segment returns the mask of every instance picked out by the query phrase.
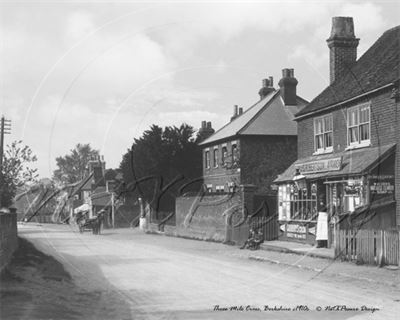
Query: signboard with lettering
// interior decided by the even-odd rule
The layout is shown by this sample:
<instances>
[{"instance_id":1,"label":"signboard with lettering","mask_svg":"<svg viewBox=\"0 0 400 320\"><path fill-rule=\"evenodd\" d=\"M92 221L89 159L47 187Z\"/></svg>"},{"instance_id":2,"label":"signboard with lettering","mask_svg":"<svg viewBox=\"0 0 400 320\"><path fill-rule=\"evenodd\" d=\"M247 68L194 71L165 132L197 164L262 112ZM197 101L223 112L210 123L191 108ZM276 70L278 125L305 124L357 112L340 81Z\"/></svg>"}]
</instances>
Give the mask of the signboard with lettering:
<instances>
[{"instance_id":1,"label":"signboard with lettering","mask_svg":"<svg viewBox=\"0 0 400 320\"><path fill-rule=\"evenodd\" d=\"M368 176L371 194L394 194L394 176L392 175L372 175Z\"/></svg>"},{"instance_id":2,"label":"signboard with lettering","mask_svg":"<svg viewBox=\"0 0 400 320\"><path fill-rule=\"evenodd\" d=\"M324 172L329 171L336 171L341 170L342 164L342 157L337 157L337 158L318 160L308 162L294 165L296 166L294 167L299 170L301 174L314 173Z\"/></svg>"},{"instance_id":3,"label":"signboard with lettering","mask_svg":"<svg viewBox=\"0 0 400 320\"><path fill-rule=\"evenodd\" d=\"M369 175L368 177L370 197L370 202L376 201L382 199L390 199L394 200L395 188L395 183L394 175L388 175Z\"/></svg>"},{"instance_id":4,"label":"signboard with lettering","mask_svg":"<svg viewBox=\"0 0 400 320\"><path fill-rule=\"evenodd\" d=\"M299 169L300 173L304 174L309 173L314 173L330 171L337 171L341 169L342 167L342 157L337 157L337 158L318 160L302 163L297 164L295 165L296 169Z\"/></svg>"},{"instance_id":5,"label":"signboard with lettering","mask_svg":"<svg viewBox=\"0 0 400 320\"><path fill-rule=\"evenodd\" d=\"M286 227L286 236L292 238L302 239L306 239L307 229L305 226L297 225L299 224L287 224Z\"/></svg>"}]
</instances>

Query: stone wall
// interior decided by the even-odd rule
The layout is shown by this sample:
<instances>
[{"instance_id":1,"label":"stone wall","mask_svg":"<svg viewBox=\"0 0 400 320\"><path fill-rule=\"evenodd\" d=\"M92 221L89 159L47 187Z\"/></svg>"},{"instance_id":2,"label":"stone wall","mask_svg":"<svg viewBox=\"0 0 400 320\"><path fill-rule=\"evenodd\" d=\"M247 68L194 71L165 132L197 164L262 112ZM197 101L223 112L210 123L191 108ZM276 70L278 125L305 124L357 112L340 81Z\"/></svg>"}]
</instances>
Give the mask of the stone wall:
<instances>
[{"instance_id":1,"label":"stone wall","mask_svg":"<svg viewBox=\"0 0 400 320\"><path fill-rule=\"evenodd\" d=\"M7 265L11 259L12 256L18 245L17 234L17 215L14 213L0 213L0 271L2 271Z\"/></svg>"}]
</instances>

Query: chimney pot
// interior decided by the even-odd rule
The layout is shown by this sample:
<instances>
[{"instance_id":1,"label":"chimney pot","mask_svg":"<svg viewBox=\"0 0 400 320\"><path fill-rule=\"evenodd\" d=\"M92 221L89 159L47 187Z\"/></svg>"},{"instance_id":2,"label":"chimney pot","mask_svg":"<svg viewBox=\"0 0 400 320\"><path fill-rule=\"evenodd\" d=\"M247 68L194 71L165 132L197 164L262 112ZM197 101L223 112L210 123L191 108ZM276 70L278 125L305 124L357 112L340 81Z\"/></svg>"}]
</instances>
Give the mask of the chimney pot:
<instances>
[{"instance_id":1,"label":"chimney pot","mask_svg":"<svg viewBox=\"0 0 400 320\"><path fill-rule=\"evenodd\" d=\"M351 38L355 39L353 18L351 17L333 17L332 20L332 25L330 39L337 38L344 38L348 39Z\"/></svg>"},{"instance_id":2,"label":"chimney pot","mask_svg":"<svg viewBox=\"0 0 400 320\"><path fill-rule=\"evenodd\" d=\"M238 105L234 105L234 114L232 115L237 116L238 114Z\"/></svg>"},{"instance_id":3,"label":"chimney pot","mask_svg":"<svg viewBox=\"0 0 400 320\"><path fill-rule=\"evenodd\" d=\"M206 121L202 121L201 124L201 128L206 128Z\"/></svg>"},{"instance_id":4,"label":"chimney pot","mask_svg":"<svg viewBox=\"0 0 400 320\"><path fill-rule=\"evenodd\" d=\"M239 109L239 114L240 116L243 112L243 108L241 106Z\"/></svg>"},{"instance_id":5,"label":"chimney pot","mask_svg":"<svg viewBox=\"0 0 400 320\"><path fill-rule=\"evenodd\" d=\"M207 122L207 129L211 129L212 127L212 123L211 122Z\"/></svg>"}]
</instances>

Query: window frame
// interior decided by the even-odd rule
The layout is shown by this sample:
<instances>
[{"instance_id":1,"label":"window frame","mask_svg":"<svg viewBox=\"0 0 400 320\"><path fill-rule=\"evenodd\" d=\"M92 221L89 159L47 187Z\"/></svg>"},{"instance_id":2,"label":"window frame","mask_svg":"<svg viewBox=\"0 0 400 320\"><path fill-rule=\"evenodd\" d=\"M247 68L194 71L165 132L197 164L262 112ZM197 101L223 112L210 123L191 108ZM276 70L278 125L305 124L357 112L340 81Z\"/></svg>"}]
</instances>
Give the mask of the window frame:
<instances>
[{"instance_id":1,"label":"window frame","mask_svg":"<svg viewBox=\"0 0 400 320\"><path fill-rule=\"evenodd\" d=\"M370 146L371 144L371 107L370 109L371 103L369 102L358 104L358 105L347 108L346 113L346 123L347 149L355 148L359 147ZM362 139L361 131L367 124L368 139ZM357 141L353 142L351 137L350 130L354 130L355 128L356 130ZM367 121L361 121L362 115L361 111L365 111L367 108ZM353 119L352 115L356 111L354 119L356 123L351 123Z\"/></svg>"},{"instance_id":2,"label":"window frame","mask_svg":"<svg viewBox=\"0 0 400 320\"><path fill-rule=\"evenodd\" d=\"M223 147L222 145L221 154L221 162L222 166L224 166L226 162L226 160L228 156L228 149L226 145L224 145Z\"/></svg>"},{"instance_id":3,"label":"window frame","mask_svg":"<svg viewBox=\"0 0 400 320\"><path fill-rule=\"evenodd\" d=\"M205 150L204 154L205 168L208 169L210 168L211 164L210 154L210 150Z\"/></svg>"},{"instance_id":4,"label":"window frame","mask_svg":"<svg viewBox=\"0 0 400 320\"><path fill-rule=\"evenodd\" d=\"M314 154L328 153L333 152L334 139L333 132L333 115L332 113L321 116L313 118L314 136ZM331 145L327 147L327 143L326 143L328 139L326 138L327 134L331 134ZM317 139L318 138L322 137L322 148L318 148ZM330 129L326 130L326 119L330 119ZM321 125L321 129L320 132L317 132L318 124L319 121Z\"/></svg>"},{"instance_id":5,"label":"window frame","mask_svg":"<svg viewBox=\"0 0 400 320\"><path fill-rule=\"evenodd\" d=\"M219 166L218 160L219 156L219 148L217 147L213 149L213 166L214 168L218 168Z\"/></svg>"}]
</instances>

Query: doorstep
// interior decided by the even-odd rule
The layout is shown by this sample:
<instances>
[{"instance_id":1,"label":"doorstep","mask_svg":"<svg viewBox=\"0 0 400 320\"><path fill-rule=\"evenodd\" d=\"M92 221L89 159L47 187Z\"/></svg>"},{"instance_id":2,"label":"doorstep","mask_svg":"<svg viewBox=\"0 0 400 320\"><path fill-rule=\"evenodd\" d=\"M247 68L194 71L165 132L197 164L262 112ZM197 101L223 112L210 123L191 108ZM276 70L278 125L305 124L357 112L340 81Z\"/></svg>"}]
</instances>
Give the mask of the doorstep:
<instances>
[{"instance_id":1,"label":"doorstep","mask_svg":"<svg viewBox=\"0 0 400 320\"><path fill-rule=\"evenodd\" d=\"M287 253L291 253L313 257L329 259L335 259L334 248L319 248L310 245L297 242L295 242L274 240L272 241L267 241L261 244L260 249L270 251L274 251Z\"/></svg>"}]
</instances>

